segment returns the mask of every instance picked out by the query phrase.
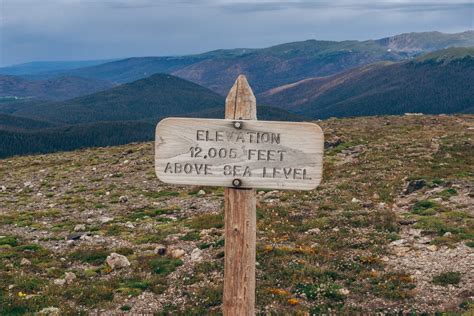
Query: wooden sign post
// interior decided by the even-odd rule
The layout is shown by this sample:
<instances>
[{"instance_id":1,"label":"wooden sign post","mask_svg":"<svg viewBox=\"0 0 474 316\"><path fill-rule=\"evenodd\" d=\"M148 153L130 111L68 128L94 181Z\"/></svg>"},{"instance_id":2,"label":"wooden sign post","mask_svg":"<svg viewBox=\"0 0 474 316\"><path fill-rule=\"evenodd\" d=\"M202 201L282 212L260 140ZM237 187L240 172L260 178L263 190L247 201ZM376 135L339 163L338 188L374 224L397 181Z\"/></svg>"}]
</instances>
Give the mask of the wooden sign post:
<instances>
[{"instance_id":1,"label":"wooden sign post","mask_svg":"<svg viewBox=\"0 0 474 316\"><path fill-rule=\"evenodd\" d=\"M223 313L227 315L254 315L255 297L255 274L256 252L256 190L252 188L243 189L235 188L225 188L225 239ZM256 99L245 77L240 75L226 98L225 111L225 118L233 120L257 120L256 107ZM235 182L242 180L235 178Z\"/></svg>"},{"instance_id":2,"label":"wooden sign post","mask_svg":"<svg viewBox=\"0 0 474 316\"><path fill-rule=\"evenodd\" d=\"M288 189L293 190L311 190L317 187L321 180L324 136L319 126L311 123L304 123L257 121L255 97L245 77L240 75L226 98L225 120L208 119L168 118L161 121L156 128L155 159L155 170L159 179L166 183L217 186L225 186L225 257L224 280L223 311L225 315L253 315L255 303L256 218L256 188Z\"/></svg>"}]
</instances>

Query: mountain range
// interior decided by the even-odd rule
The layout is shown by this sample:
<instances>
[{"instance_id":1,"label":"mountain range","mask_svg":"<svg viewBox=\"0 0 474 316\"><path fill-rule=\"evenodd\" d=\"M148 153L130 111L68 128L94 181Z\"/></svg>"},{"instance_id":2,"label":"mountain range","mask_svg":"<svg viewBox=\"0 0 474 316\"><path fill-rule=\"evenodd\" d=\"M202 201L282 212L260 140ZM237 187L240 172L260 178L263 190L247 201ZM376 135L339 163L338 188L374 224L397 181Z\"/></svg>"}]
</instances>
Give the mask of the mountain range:
<instances>
[{"instance_id":1,"label":"mountain range","mask_svg":"<svg viewBox=\"0 0 474 316\"><path fill-rule=\"evenodd\" d=\"M224 96L238 75L245 74L255 92L259 93L278 86L311 77L327 76L356 67L380 61L400 61L420 54L451 47L465 47L474 46L474 30L460 33L448 34L438 32L408 33L376 40L356 41L328 41L312 40L288 43L260 49L240 49L218 50L196 55L161 57L135 57L77 69L26 75L28 79L45 79L57 76L77 76L85 78L106 80L115 83L126 83L150 76L155 73L168 73L204 86Z\"/></svg>"},{"instance_id":2,"label":"mountain range","mask_svg":"<svg viewBox=\"0 0 474 316\"><path fill-rule=\"evenodd\" d=\"M413 60L395 63L387 62L377 63L349 70L332 76L311 78L274 88L258 95L260 103L279 107L289 111L303 115L308 118L316 118L321 119L333 116L339 117L377 115L391 115L402 114L406 112L418 112L430 114L451 113L474 113L474 48L450 48L421 56Z\"/></svg>"},{"instance_id":3,"label":"mountain range","mask_svg":"<svg viewBox=\"0 0 474 316\"><path fill-rule=\"evenodd\" d=\"M238 73L246 73L257 96L259 120L291 120L295 121L347 116L399 114L408 112L437 113L473 113L474 88L474 31L455 34L445 34L437 32L404 34L378 40L333 42L314 40L284 44L262 49L245 49L219 50L197 55L174 57L139 57L94 64L86 67L71 69L72 64L63 69L57 68L42 72L37 69L25 74L24 65L8 67L9 72L22 72L21 76L0 75L0 157L20 154L66 150L91 146L106 146L153 139L154 127L159 120L168 116L219 118L224 116L224 96Z\"/></svg>"}]
</instances>

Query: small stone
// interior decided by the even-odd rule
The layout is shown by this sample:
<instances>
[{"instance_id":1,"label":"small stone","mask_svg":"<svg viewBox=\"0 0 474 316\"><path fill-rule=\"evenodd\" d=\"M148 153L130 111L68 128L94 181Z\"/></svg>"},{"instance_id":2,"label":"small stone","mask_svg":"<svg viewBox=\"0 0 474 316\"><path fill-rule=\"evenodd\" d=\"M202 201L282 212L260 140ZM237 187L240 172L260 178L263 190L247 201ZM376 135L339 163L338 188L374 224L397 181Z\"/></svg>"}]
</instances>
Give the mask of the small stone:
<instances>
[{"instance_id":1,"label":"small stone","mask_svg":"<svg viewBox=\"0 0 474 316\"><path fill-rule=\"evenodd\" d=\"M307 231L306 230L306 234L318 234L322 231L318 228L314 228L310 229Z\"/></svg>"},{"instance_id":2,"label":"small stone","mask_svg":"<svg viewBox=\"0 0 474 316\"><path fill-rule=\"evenodd\" d=\"M185 251L182 249L176 248L171 251L171 256L174 258L180 258L184 256L185 255Z\"/></svg>"},{"instance_id":3,"label":"small stone","mask_svg":"<svg viewBox=\"0 0 474 316\"><path fill-rule=\"evenodd\" d=\"M166 252L167 248L163 245L159 245L155 248L154 253L161 255L164 255Z\"/></svg>"},{"instance_id":4,"label":"small stone","mask_svg":"<svg viewBox=\"0 0 474 316\"><path fill-rule=\"evenodd\" d=\"M350 294L350 291L349 290L345 288L341 288L340 290L339 288L339 293L346 296Z\"/></svg>"},{"instance_id":5,"label":"small stone","mask_svg":"<svg viewBox=\"0 0 474 316\"><path fill-rule=\"evenodd\" d=\"M39 311L37 315L42 316L61 316L60 309L56 307L46 307Z\"/></svg>"},{"instance_id":6,"label":"small stone","mask_svg":"<svg viewBox=\"0 0 474 316\"><path fill-rule=\"evenodd\" d=\"M124 203L128 202L128 197L126 196L120 196L119 198L119 202L122 203Z\"/></svg>"},{"instance_id":7,"label":"small stone","mask_svg":"<svg viewBox=\"0 0 474 316\"><path fill-rule=\"evenodd\" d=\"M82 232L75 232L77 233L73 233L67 236L67 240L78 240L85 234Z\"/></svg>"},{"instance_id":8,"label":"small stone","mask_svg":"<svg viewBox=\"0 0 474 316\"><path fill-rule=\"evenodd\" d=\"M61 286L65 285L65 281L66 283L65 279L56 279L52 281L54 282L53 283L56 285Z\"/></svg>"},{"instance_id":9,"label":"small stone","mask_svg":"<svg viewBox=\"0 0 474 316\"><path fill-rule=\"evenodd\" d=\"M419 179L417 180L413 180L409 182L404 192L404 194L410 194L422 188L426 185L426 181L423 179Z\"/></svg>"},{"instance_id":10,"label":"small stone","mask_svg":"<svg viewBox=\"0 0 474 316\"><path fill-rule=\"evenodd\" d=\"M215 228L212 228L208 229L204 229L199 232L201 233L199 233L201 238L205 237L215 232L216 229Z\"/></svg>"},{"instance_id":11,"label":"small stone","mask_svg":"<svg viewBox=\"0 0 474 316\"><path fill-rule=\"evenodd\" d=\"M368 208L372 208L374 205L374 203L370 201L365 202L363 203L363 207Z\"/></svg>"},{"instance_id":12,"label":"small stone","mask_svg":"<svg viewBox=\"0 0 474 316\"><path fill-rule=\"evenodd\" d=\"M379 194L375 193L374 193L372 197L374 198L372 199L379 199L380 198Z\"/></svg>"},{"instance_id":13,"label":"small stone","mask_svg":"<svg viewBox=\"0 0 474 316\"><path fill-rule=\"evenodd\" d=\"M31 265L31 261L25 258L22 258L21 262L20 263L21 266L29 266Z\"/></svg>"},{"instance_id":14,"label":"small stone","mask_svg":"<svg viewBox=\"0 0 474 316\"><path fill-rule=\"evenodd\" d=\"M72 272L66 272L65 275L64 279L66 284L72 284L76 278L76 275Z\"/></svg>"},{"instance_id":15,"label":"small stone","mask_svg":"<svg viewBox=\"0 0 474 316\"><path fill-rule=\"evenodd\" d=\"M362 202L358 199L354 197L355 198L352 198L351 202L354 203L358 203Z\"/></svg>"},{"instance_id":16,"label":"small stone","mask_svg":"<svg viewBox=\"0 0 474 316\"><path fill-rule=\"evenodd\" d=\"M333 228L332 230L335 232L339 232L339 228Z\"/></svg>"},{"instance_id":17,"label":"small stone","mask_svg":"<svg viewBox=\"0 0 474 316\"><path fill-rule=\"evenodd\" d=\"M447 232L443 234L444 237L448 237L453 235L452 234L451 232Z\"/></svg>"},{"instance_id":18,"label":"small stone","mask_svg":"<svg viewBox=\"0 0 474 316\"><path fill-rule=\"evenodd\" d=\"M83 234L80 238L80 240L84 240L87 241L92 240L92 237L87 234Z\"/></svg>"},{"instance_id":19,"label":"small stone","mask_svg":"<svg viewBox=\"0 0 474 316\"><path fill-rule=\"evenodd\" d=\"M74 230L75 232L84 231L86 230L86 228L85 224L77 224L76 226L75 224Z\"/></svg>"},{"instance_id":20,"label":"small stone","mask_svg":"<svg viewBox=\"0 0 474 316\"><path fill-rule=\"evenodd\" d=\"M408 247L399 247L395 248L395 254L398 256L405 256L405 254L407 254L410 250L410 248Z\"/></svg>"},{"instance_id":21,"label":"small stone","mask_svg":"<svg viewBox=\"0 0 474 316\"><path fill-rule=\"evenodd\" d=\"M398 223L401 225L409 225L413 224L417 222L417 219L411 218L403 218L398 221Z\"/></svg>"},{"instance_id":22,"label":"small stone","mask_svg":"<svg viewBox=\"0 0 474 316\"><path fill-rule=\"evenodd\" d=\"M433 252L437 251L437 246L435 245L429 245L431 246L427 246L426 249L428 249L428 250Z\"/></svg>"},{"instance_id":23,"label":"small stone","mask_svg":"<svg viewBox=\"0 0 474 316\"><path fill-rule=\"evenodd\" d=\"M276 198L278 193L277 189L272 191L267 192L264 194L264 198L267 199L272 198Z\"/></svg>"},{"instance_id":24,"label":"small stone","mask_svg":"<svg viewBox=\"0 0 474 316\"><path fill-rule=\"evenodd\" d=\"M416 241L420 244L429 244L431 242L431 238L425 236L425 237L420 238Z\"/></svg>"},{"instance_id":25,"label":"small stone","mask_svg":"<svg viewBox=\"0 0 474 316\"><path fill-rule=\"evenodd\" d=\"M195 248L191 253L191 261L194 262L198 262L202 261L202 250L198 248Z\"/></svg>"},{"instance_id":26,"label":"small stone","mask_svg":"<svg viewBox=\"0 0 474 316\"><path fill-rule=\"evenodd\" d=\"M394 246L399 247L403 245L406 241L407 240L401 239L397 240L396 240L390 243L391 246Z\"/></svg>"},{"instance_id":27,"label":"small stone","mask_svg":"<svg viewBox=\"0 0 474 316\"><path fill-rule=\"evenodd\" d=\"M127 222L123 225L126 227L132 229L133 229L136 227L132 224L134 223L128 222Z\"/></svg>"},{"instance_id":28,"label":"small stone","mask_svg":"<svg viewBox=\"0 0 474 316\"><path fill-rule=\"evenodd\" d=\"M197 196L202 196L206 195L206 192L205 191L201 189L201 190L198 191Z\"/></svg>"},{"instance_id":29,"label":"small stone","mask_svg":"<svg viewBox=\"0 0 474 316\"><path fill-rule=\"evenodd\" d=\"M343 141L342 139L338 137L334 137L333 139L327 140L324 143L324 148L327 149L337 147L339 145L343 143Z\"/></svg>"},{"instance_id":30,"label":"small stone","mask_svg":"<svg viewBox=\"0 0 474 316\"><path fill-rule=\"evenodd\" d=\"M0 192L6 192L7 190L6 186L2 186L4 185L0 186Z\"/></svg>"},{"instance_id":31,"label":"small stone","mask_svg":"<svg viewBox=\"0 0 474 316\"><path fill-rule=\"evenodd\" d=\"M421 235L421 229L415 229L411 228L408 230L408 234L415 237L420 237Z\"/></svg>"},{"instance_id":32,"label":"small stone","mask_svg":"<svg viewBox=\"0 0 474 316\"><path fill-rule=\"evenodd\" d=\"M121 268L125 268L130 266L130 263L128 259L124 256L117 253L111 253L106 259L107 264L109 265L112 270L118 269Z\"/></svg>"},{"instance_id":33,"label":"small stone","mask_svg":"<svg viewBox=\"0 0 474 316\"><path fill-rule=\"evenodd\" d=\"M114 218L103 216L99 218L99 221L103 224L110 222L114 220Z\"/></svg>"}]
</instances>

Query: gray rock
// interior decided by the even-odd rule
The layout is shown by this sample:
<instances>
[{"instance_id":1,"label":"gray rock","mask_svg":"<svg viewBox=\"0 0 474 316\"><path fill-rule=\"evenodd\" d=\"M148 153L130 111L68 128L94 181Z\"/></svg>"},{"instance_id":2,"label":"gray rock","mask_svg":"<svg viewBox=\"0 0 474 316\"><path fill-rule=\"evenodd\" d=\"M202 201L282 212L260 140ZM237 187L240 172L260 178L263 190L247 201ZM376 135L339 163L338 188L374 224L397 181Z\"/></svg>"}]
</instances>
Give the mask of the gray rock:
<instances>
[{"instance_id":1,"label":"gray rock","mask_svg":"<svg viewBox=\"0 0 474 316\"><path fill-rule=\"evenodd\" d=\"M324 143L324 148L327 149L333 148L338 146L339 145L343 143L343 141L342 139L338 137L334 137L333 139L327 140Z\"/></svg>"},{"instance_id":2,"label":"gray rock","mask_svg":"<svg viewBox=\"0 0 474 316\"><path fill-rule=\"evenodd\" d=\"M74 230L75 232L84 231L86 230L86 228L85 224L77 224L76 226L75 224Z\"/></svg>"},{"instance_id":3,"label":"gray rock","mask_svg":"<svg viewBox=\"0 0 474 316\"><path fill-rule=\"evenodd\" d=\"M4 185L0 186L0 192L6 192L7 190L6 186L2 186Z\"/></svg>"},{"instance_id":4,"label":"gray rock","mask_svg":"<svg viewBox=\"0 0 474 316\"><path fill-rule=\"evenodd\" d=\"M114 220L115 219L110 217L104 216L103 216L99 218L99 221L103 224L108 223Z\"/></svg>"},{"instance_id":5,"label":"gray rock","mask_svg":"<svg viewBox=\"0 0 474 316\"><path fill-rule=\"evenodd\" d=\"M166 253L167 248L163 245L159 245L155 248L154 253L161 255L167 254Z\"/></svg>"},{"instance_id":6,"label":"gray rock","mask_svg":"<svg viewBox=\"0 0 474 316\"><path fill-rule=\"evenodd\" d=\"M129 267L130 265L130 263L128 259L124 256L117 253L111 253L106 259L107 264L109 265L112 270Z\"/></svg>"},{"instance_id":7,"label":"gray rock","mask_svg":"<svg viewBox=\"0 0 474 316\"><path fill-rule=\"evenodd\" d=\"M198 248L195 248L191 253L191 261L194 262L198 262L202 261L202 250Z\"/></svg>"},{"instance_id":8,"label":"gray rock","mask_svg":"<svg viewBox=\"0 0 474 316\"><path fill-rule=\"evenodd\" d=\"M180 258L184 256L185 255L185 251L182 249L178 248L171 250L171 256L174 258Z\"/></svg>"},{"instance_id":9,"label":"gray rock","mask_svg":"<svg viewBox=\"0 0 474 316\"><path fill-rule=\"evenodd\" d=\"M21 262L20 263L21 266L29 266L31 265L31 261L25 258L22 258Z\"/></svg>"},{"instance_id":10,"label":"gray rock","mask_svg":"<svg viewBox=\"0 0 474 316\"><path fill-rule=\"evenodd\" d=\"M119 198L119 202L122 203L124 203L128 202L128 197L126 196L120 196Z\"/></svg>"},{"instance_id":11,"label":"gray rock","mask_svg":"<svg viewBox=\"0 0 474 316\"><path fill-rule=\"evenodd\" d=\"M310 229L307 231L306 230L306 234L318 234L322 231L318 228L314 228Z\"/></svg>"},{"instance_id":12,"label":"gray rock","mask_svg":"<svg viewBox=\"0 0 474 316\"><path fill-rule=\"evenodd\" d=\"M46 307L39 311L37 315L42 316L61 316L60 309L56 307Z\"/></svg>"},{"instance_id":13,"label":"gray rock","mask_svg":"<svg viewBox=\"0 0 474 316\"><path fill-rule=\"evenodd\" d=\"M78 240L86 233L82 232L76 232L74 233L73 233L67 236L67 240Z\"/></svg>"},{"instance_id":14,"label":"gray rock","mask_svg":"<svg viewBox=\"0 0 474 316\"><path fill-rule=\"evenodd\" d=\"M429 244L431 242L431 238L429 237L425 237L427 236L423 237L422 237L417 240L417 243L422 244Z\"/></svg>"},{"instance_id":15,"label":"gray rock","mask_svg":"<svg viewBox=\"0 0 474 316\"><path fill-rule=\"evenodd\" d=\"M65 279L56 279L52 281L54 282L53 283L56 285L61 286L65 285L65 281L66 283Z\"/></svg>"},{"instance_id":16,"label":"gray rock","mask_svg":"<svg viewBox=\"0 0 474 316\"><path fill-rule=\"evenodd\" d=\"M199 190L197 194L197 196L202 196L206 195L206 192L203 190Z\"/></svg>"},{"instance_id":17,"label":"gray rock","mask_svg":"<svg viewBox=\"0 0 474 316\"><path fill-rule=\"evenodd\" d=\"M403 239L398 239L400 240L396 240L390 243L391 246L395 246L398 247L403 245L406 241Z\"/></svg>"},{"instance_id":18,"label":"gray rock","mask_svg":"<svg viewBox=\"0 0 474 316\"><path fill-rule=\"evenodd\" d=\"M423 179L416 179L418 180L413 180L409 182L404 192L404 194L410 194L418 190L419 190L425 186L426 186L426 181Z\"/></svg>"},{"instance_id":19,"label":"gray rock","mask_svg":"<svg viewBox=\"0 0 474 316\"><path fill-rule=\"evenodd\" d=\"M68 285L73 283L76 278L76 275L72 272L66 272L65 275L64 279L66 284L68 284Z\"/></svg>"}]
</instances>

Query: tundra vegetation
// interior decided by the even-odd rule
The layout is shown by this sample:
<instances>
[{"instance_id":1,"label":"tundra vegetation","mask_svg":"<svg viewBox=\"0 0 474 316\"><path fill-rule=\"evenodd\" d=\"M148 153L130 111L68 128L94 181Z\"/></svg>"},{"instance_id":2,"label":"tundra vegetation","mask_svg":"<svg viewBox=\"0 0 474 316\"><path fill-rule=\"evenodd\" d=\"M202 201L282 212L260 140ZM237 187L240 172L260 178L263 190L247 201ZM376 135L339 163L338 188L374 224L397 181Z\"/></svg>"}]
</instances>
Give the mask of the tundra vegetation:
<instances>
[{"instance_id":1,"label":"tundra vegetation","mask_svg":"<svg viewBox=\"0 0 474 316\"><path fill-rule=\"evenodd\" d=\"M319 122L326 135L323 183L316 190L307 192L259 190L257 210L257 311L281 314L356 313L378 312L393 313L473 313L474 255L474 115L441 116L388 116L348 119L330 119ZM153 143L138 143L114 147L89 149L62 153L8 158L0 161L0 315L15 315L54 312L69 315L109 312L113 314L147 312L162 314L220 314L223 282L223 188L170 186L160 183L154 173Z\"/></svg>"}]
</instances>

